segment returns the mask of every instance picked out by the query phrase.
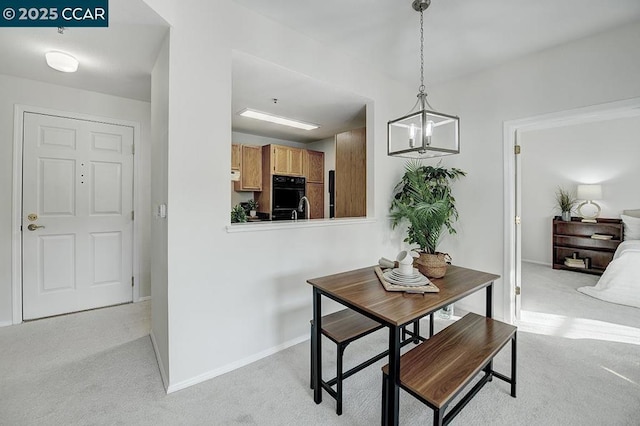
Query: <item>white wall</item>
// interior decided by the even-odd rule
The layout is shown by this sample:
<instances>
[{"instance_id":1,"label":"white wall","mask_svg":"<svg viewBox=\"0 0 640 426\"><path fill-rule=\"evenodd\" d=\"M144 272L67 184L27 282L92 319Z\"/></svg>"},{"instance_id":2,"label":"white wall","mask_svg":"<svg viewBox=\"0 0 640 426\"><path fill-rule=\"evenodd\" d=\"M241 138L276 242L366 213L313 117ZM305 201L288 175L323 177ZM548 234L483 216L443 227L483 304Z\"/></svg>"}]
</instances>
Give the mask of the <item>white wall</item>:
<instances>
[{"instance_id":1,"label":"white wall","mask_svg":"<svg viewBox=\"0 0 640 426\"><path fill-rule=\"evenodd\" d=\"M455 186L454 190L458 201L460 216L457 239L446 239L443 249L453 253L454 263L505 275L503 242L505 221L512 223L513 218L503 218L504 183L503 132L503 121L520 119L640 96L640 23L636 23L612 31L530 55L499 67L449 82L430 90L430 101L435 108L445 112L453 112L461 116L461 155L446 158L446 165L457 166L468 172L468 176ZM502 279L497 286L496 316L504 315L501 296L504 292ZM470 298L473 303L461 305L483 312L483 301L480 294Z\"/></svg>"},{"instance_id":2,"label":"white wall","mask_svg":"<svg viewBox=\"0 0 640 426\"><path fill-rule=\"evenodd\" d=\"M164 385L168 387L170 376L169 365L170 359L169 354L168 311L168 272L167 268L168 240L167 218L160 217L158 209L161 204L166 204L168 199L168 137L169 105L169 43L170 35L167 35L161 47L152 72L151 81L151 124L152 128L151 157L152 161L151 174L151 206L152 210L151 231L151 279L152 307L151 311L152 329L151 336L155 349Z\"/></svg>"},{"instance_id":3,"label":"white wall","mask_svg":"<svg viewBox=\"0 0 640 426\"><path fill-rule=\"evenodd\" d=\"M415 98L414 87L404 87L377 74L374 70L317 42L255 14L230 0L211 1L187 0L176 7L171 0L145 0L172 25L170 45L168 175L169 224L168 229L168 316L170 391L214 377L308 336L308 320L311 315L311 290L305 279L374 263L381 255L395 255L403 236L390 232L387 211L392 188L402 173L404 161L386 157L386 121L407 111L407 101ZM339 226L236 233L227 233L229 197L228 175L231 137L231 49L240 50L373 100L367 109L369 213L377 221ZM503 198L502 121L506 120L640 95L640 46L638 25L534 55L497 69L455 81L430 90L430 103L445 112L458 113L462 118L462 154L446 160L445 164L459 166L470 174L454 188L461 215L458 238L445 240L444 247L460 265L501 273L503 265ZM496 291L496 317L503 315L500 283ZM248 325L249 335L237 332L238 324ZM480 294L469 304L483 306Z\"/></svg>"},{"instance_id":4,"label":"white wall","mask_svg":"<svg viewBox=\"0 0 640 426\"><path fill-rule=\"evenodd\" d=\"M601 218L618 218L622 210L640 207L640 192L637 187L640 180L640 116L636 116L525 132L521 133L519 142L522 147L521 161L522 179L522 260L551 265L551 217L561 214L556 207L554 194L559 185L576 193L576 185L586 183L597 183L602 185L603 199L596 202L602 207Z\"/></svg>"},{"instance_id":5,"label":"white wall","mask_svg":"<svg viewBox=\"0 0 640 426\"><path fill-rule=\"evenodd\" d=\"M170 45L168 171L168 317L170 391L204 380L256 359L293 342L308 338L308 322L311 316L311 290L306 279L374 263L381 255L392 256L400 249L399 238L392 239L386 215L392 183L399 179L404 161L386 157L386 120L402 114L415 96L414 90L389 81L366 66L341 55L315 41L256 15L230 0L211 2L191 0L173 8L171 0L146 0L172 26ZM285 230L227 233L230 199L228 172L232 137L230 112L231 92L232 49L239 50L358 94L374 102L367 110L369 163L370 215L377 215L377 221L318 228L293 228ZM237 332L240 323L249 334Z\"/></svg>"},{"instance_id":6,"label":"white wall","mask_svg":"<svg viewBox=\"0 0 640 426\"><path fill-rule=\"evenodd\" d=\"M149 236L149 224L148 215L150 202L149 193L150 153L149 149L150 117L150 103L122 98L82 90L74 89L0 74L0 153L0 325L7 325L11 323L13 314L12 309L11 247L12 235L12 198L14 105L19 104L131 121L141 123L141 141L137 142L136 154L139 168L135 171L140 190L136 202L137 220L142 243L139 260L139 272L140 296L150 296L150 278L148 242Z\"/></svg>"}]
</instances>

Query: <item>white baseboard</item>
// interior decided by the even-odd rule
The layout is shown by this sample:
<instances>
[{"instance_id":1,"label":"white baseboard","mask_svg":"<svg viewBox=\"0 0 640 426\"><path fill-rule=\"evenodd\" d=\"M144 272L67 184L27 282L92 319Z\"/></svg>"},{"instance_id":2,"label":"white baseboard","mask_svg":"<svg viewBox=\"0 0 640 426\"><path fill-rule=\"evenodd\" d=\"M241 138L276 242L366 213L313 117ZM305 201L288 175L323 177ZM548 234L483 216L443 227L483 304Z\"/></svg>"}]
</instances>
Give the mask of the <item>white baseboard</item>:
<instances>
[{"instance_id":1,"label":"white baseboard","mask_svg":"<svg viewBox=\"0 0 640 426\"><path fill-rule=\"evenodd\" d=\"M12 321L7 321L3 322L0 322L0 327L4 327L14 325Z\"/></svg>"},{"instance_id":2,"label":"white baseboard","mask_svg":"<svg viewBox=\"0 0 640 426\"><path fill-rule=\"evenodd\" d=\"M145 301L150 300L151 300L151 296L143 296L145 297L140 297L138 298L136 303Z\"/></svg>"},{"instance_id":3,"label":"white baseboard","mask_svg":"<svg viewBox=\"0 0 640 426\"><path fill-rule=\"evenodd\" d=\"M166 372L163 361L157 346L156 340L152 329L150 333L150 337L152 344L156 357L162 381L166 392L168 393L168 381Z\"/></svg>"},{"instance_id":4,"label":"white baseboard","mask_svg":"<svg viewBox=\"0 0 640 426\"><path fill-rule=\"evenodd\" d=\"M552 265L551 263L538 261L530 260L526 259L522 259L522 262L525 263L539 264L540 265L551 267Z\"/></svg>"},{"instance_id":5,"label":"white baseboard","mask_svg":"<svg viewBox=\"0 0 640 426\"><path fill-rule=\"evenodd\" d=\"M208 380L237 369L245 366L266 357L271 355L309 339L309 335L304 335L288 341L280 345L271 348L219 368L199 375L190 379L184 381L169 385L167 389L167 394L175 392Z\"/></svg>"}]
</instances>

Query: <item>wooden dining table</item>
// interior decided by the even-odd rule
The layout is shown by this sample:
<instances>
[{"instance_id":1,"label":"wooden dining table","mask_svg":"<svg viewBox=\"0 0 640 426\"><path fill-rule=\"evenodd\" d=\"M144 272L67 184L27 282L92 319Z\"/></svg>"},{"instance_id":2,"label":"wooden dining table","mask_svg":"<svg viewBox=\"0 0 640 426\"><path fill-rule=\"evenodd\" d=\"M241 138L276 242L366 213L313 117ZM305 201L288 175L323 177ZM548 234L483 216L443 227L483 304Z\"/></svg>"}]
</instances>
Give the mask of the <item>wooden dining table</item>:
<instances>
[{"instance_id":1,"label":"wooden dining table","mask_svg":"<svg viewBox=\"0 0 640 426\"><path fill-rule=\"evenodd\" d=\"M382 425L398 425L399 415L399 395L401 332L403 326L420 319L477 291L486 288L486 317L492 317L492 290L494 281L500 277L494 274L450 265L444 278L430 279L439 289L439 293L429 293L421 294L386 291L377 277L373 266L307 280L313 287L313 319L315 326L312 333L314 401L318 404L322 403L321 323L322 311L321 300L323 295L388 327L389 338L388 342L389 382L387 389L387 417L382 419Z\"/></svg>"}]
</instances>

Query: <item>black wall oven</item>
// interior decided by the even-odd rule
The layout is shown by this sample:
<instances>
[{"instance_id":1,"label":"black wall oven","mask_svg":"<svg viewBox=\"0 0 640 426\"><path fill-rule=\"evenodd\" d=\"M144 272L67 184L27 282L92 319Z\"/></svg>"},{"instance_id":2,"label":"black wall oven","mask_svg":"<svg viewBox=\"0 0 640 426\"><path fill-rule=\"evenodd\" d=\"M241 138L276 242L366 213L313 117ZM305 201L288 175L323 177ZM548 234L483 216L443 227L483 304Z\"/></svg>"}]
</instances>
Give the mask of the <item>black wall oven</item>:
<instances>
[{"instance_id":1,"label":"black wall oven","mask_svg":"<svg viewBox=\"0 0 640 426\"><path fill-rule=\"evenodd\" d=\"M305 196L305 177L293 177L289 176L273 175L272 186L272 220L292 220L292 212L298 208L301 198Z\"/></svg>"}]
</instances>

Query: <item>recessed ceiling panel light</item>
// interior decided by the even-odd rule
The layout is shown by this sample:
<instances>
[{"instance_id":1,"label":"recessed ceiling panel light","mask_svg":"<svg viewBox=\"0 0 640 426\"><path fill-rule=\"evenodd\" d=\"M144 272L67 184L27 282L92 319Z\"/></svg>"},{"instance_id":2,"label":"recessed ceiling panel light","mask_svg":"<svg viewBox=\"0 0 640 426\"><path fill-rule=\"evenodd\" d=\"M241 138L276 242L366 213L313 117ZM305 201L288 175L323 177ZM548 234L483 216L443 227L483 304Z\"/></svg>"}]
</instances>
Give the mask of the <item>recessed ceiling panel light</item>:
<instances>
[{"instance_id":1,"label":"recessed ceiling panel light","mask_svg":"<svg viewBox=\"0 0 640 426\"><path fill-rule=\"evenodd\" d=\"M57 51L50 51L45 54L46 61L49 67L62 72L76 72L78 68L79 62L78 60L69 54Z\"/></svg>"},{"instance_id":2,"label":"recessed ceiling panel light","mask_svg":"<svg viewBox=\"0 0 640 426\"><path fill-rule=\"evenodd\" d=\"M238 114L242 116L278 124L288 126L305 130L312 130L318 128L319 126L311 123L307 123L296 120L283 117L276 116L268 113L258 111L247 108L243 110Z\"/></svg>"}]
</instances>

